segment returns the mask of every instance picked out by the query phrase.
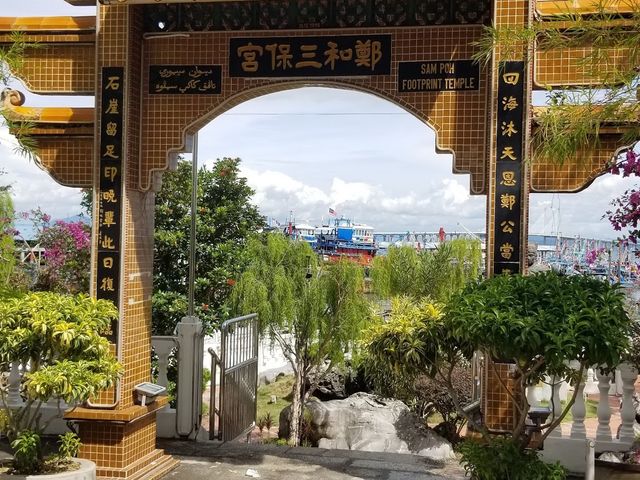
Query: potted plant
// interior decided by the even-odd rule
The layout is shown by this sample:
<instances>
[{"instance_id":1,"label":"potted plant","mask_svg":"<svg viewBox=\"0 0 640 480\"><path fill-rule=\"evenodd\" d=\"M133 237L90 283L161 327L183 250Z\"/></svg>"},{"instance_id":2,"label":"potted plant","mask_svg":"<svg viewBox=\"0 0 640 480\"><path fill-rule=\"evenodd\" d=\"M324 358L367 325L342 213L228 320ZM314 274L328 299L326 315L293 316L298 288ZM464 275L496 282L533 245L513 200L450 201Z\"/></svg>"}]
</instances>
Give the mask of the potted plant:
<instances>
[{"instance_id":1,"label":"potted plant","mask_svg":"<svg viewBox=\"0 0 640 480\"><path fill-rule=\"evenodd\" d=\"M13 453L13 461L0 466L0 479L32 478L29 475L42 475L51 479L50 474L63 475L59 478L95 478L95 466L86 460L72 461L80 446L77 436L71 433L61 436L58 453L45 457L40 438L52 420L62 416L61 408L52 418L43 418L42 406L51 400L63 401L69 404L79 404L98 394L102 390L113 385L120 371L120 367L110 349L109 342L102 334L106 334L119 313L111 302L93 299L85 295L74 296L43 292L0 298L0 372L4 372L0 384L0 433L7 437ZM20 377L16 377L16 365L20 365L23 372ZM16 403L16 390L21 397ZM71 470L71 475L59 472ZM9 374L13 365L13 376Z\"/></svg>"}]
</instances>

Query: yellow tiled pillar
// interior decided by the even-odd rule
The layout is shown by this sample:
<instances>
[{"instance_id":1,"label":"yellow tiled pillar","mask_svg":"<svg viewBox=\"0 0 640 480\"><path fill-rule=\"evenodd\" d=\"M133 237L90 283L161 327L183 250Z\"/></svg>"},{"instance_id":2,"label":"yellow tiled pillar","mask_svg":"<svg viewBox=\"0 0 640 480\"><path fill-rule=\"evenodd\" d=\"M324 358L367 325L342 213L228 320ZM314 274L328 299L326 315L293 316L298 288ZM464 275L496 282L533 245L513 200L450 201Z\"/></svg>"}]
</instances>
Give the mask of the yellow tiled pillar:
<instances>
[{"instance_id":1,"label":"yellow tiled pillar","mask_svg":"<svg viewBox=\"0 0 640 480\"><path fill-rule=\"evenodd\" d=\"M142 10L134 6L100 6L98 15L97 54L95 153L93 188L94 192L92 293L98 297L114 300L120 311L119 321L113 324L110 338L125 369L117 388L102 393L88 408L76 409L66 416L80 421L81 455L97 463L99 478L159 478L177 463L156 447L156 411L167 403L165 399L144 407L135 404L134 385L151 379L151 304L153 273L154 192L142 192L137 188L139 175L141 55L142 49Z\"/></svg>"},{"instance_id":2,"label":"yellow tiled pillar","mask_svg":"<svg viewBox=\"0 0 640 480\"><path fill-rule=\"evenodd\" d=\"M524 43L519 51L506 53L499 50L493 51L492 64L489 125L490 124L487 209L487 238L486 247L487 271L490 275L524 273L526 262L528 228L528 194L529 190L526 160L529 147L530 91L530 66L527 60L528 46ZM508 364L491 364L491 359L486 360L482 405L485 423L490 430L510 431L513 427L515 417L511 398L496 375L500 375L507 387L511 387ZM530 23L531 0L494 0L493 27L500 29L526 27Z\"/></svg>"}]
</instances>

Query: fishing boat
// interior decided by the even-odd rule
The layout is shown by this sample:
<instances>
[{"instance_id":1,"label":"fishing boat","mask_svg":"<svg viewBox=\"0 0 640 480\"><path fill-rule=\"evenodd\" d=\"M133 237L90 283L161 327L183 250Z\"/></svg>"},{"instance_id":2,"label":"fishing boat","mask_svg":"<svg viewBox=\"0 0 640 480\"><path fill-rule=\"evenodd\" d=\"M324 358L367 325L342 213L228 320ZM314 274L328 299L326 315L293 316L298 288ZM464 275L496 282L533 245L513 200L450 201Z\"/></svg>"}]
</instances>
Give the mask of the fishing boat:
<instances>
[{"instance_id":1,"label":"fishing boat","mask_svg":"<svg viewBox=\"0 0 640 480\"><path fill-rule=\"evenodd\" d=\"M337 218L318 227L303 223L296 223L292 214L285 227L281 228L283 233L294 240L307 242L318 255L325 261L336 261L342 258L346 258L365 266L370 265L377 251L377 247L374 241L374 228L368 225L354 222L348 218L344 217Z\"/></svg>"},{"instance_id":2,"label":"fishing boat","mask_svg":"<svg viewBox=\"0 0 640 480\"><path fill-rule=\"evenodd\" d=\"M350 218L341 217L334 220L330 223L316 229L317 244L315 250L320 255L326 260L331 261L336 261L342 258L347 258L365 266L370 265L377 251L373 236L374 230L371 226L364 224L352 222Z\"/></svg>"},{"instance_id":3,"label":"fishing boat","mask_svg":"<svg viewBox=\"0 0 640 480\"><path fill-rule=\"evenodd\" d=\"M295 221L290 220L287 226L284 228L283 233L291 238L295 240L304 241L308 243L315 250L317 246L316 227L306 224L296 224Z\"/></svg>"}]
</instances>

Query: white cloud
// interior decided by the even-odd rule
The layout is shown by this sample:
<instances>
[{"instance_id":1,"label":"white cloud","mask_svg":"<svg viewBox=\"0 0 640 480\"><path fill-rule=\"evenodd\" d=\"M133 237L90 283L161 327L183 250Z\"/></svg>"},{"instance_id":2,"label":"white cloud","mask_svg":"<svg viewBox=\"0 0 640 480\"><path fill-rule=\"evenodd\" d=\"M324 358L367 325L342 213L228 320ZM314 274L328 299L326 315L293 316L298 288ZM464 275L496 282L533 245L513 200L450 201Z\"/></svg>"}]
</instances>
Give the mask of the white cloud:
<instances>
[{"instance_id":1,"label":"white cloud","mask_svg":"<svg viewBox=\"0 0 640 480\"><path fill-rule=\"evenodd\" d=\"M347 182L339 178L333 178L330 195L332 202L335 206L339 206L348 205L352 203L368 203L374 192L373 187L363 182Z\"/></svg>"},{"instance_id":2,"label":"white cloud","mask_svg":"<svg viewBox=\"0 0 640 480\"><path fill-rule=\"evenodd\" d=\"M446 178L442 180L443 188L440 192L442 196L444 206L448 206L450 209L454 210L468 201L470 196L468 188L460 184L457 180Z\"/></svg>"},{"instance_id":3,"label":"white cloud","mask_svg":"<svg viewBox=\"0 0 640 480\"><path fill-rule=\"evenodd\" d=\"M399 191L362 182L350 182L335 176L326 190L308 184L288 174L272 170L261 170L242 166L242 173L247 177L249 185L256 191L253 200L260 208L262 213L281 222L286 221L292 211L297 221L319 225L323 219L327 220L329 207L334 208L339 215L344 215L358 221L370 224L380 231L396 230L401 231L412 230L437 231L440 225L446 225L449 230L455 230L460 218L467 220L475 216L481 220L472 226L477 230L481 230L484 220L484 197L471 197L464 186L455 179L444 179L418 193L414 191Z\"/></svg>"}]
</instances>

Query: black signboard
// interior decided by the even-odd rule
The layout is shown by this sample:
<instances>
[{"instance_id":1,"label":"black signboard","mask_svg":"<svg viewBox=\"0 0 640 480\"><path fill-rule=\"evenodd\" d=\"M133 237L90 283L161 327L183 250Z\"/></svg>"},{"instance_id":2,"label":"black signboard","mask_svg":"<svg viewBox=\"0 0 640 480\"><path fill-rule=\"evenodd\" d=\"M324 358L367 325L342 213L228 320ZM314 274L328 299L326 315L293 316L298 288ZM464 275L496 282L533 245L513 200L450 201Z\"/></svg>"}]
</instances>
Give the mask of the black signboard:
<instances>
[{"instance_id":1,"label":"black signboard","mask_svg":"<svg viewBox=\"0 0 640 480\"><path fill-rule=\"evenodd\" d=\"M101 129L100 134L99 188L98 194L98 261L96 279L96 298L111 300L118 308L120 296L120 263L122 219L123 145L124 71L123 67L103 67L102 72L102 98L100 114ZM115 320L108 337L111 343L117 344L118 336L118 324Z\"/></svg>"},{"instance_id":2,"label":"black signboard","mask_svg":"<svg viewBox=\"0 0 640 480\"><path fill-rule=\"evenodd\" d=\"M472 60L444 60L440 61L400 62L398 66L398 92L428 92L478 90L480 78L480 65Z\"/></svg>"},{"instance_id":3,"label":"black signboard","mask_svg":"<svg viewBox=\"0 0 640 480\"><path fill-rule=\"evenodd\" d=\"M149 71L149 94L220 94L222 81L222 67L219 65L151 65Z\"/></svg>"},{"instance_id":4,"label":"black signboard","mask_svg":"<svg viewBox=\"0 0 640 480\"><path fill-rule=\"evenodd\" d=\"M500 62L496 118L497 124L496 179L494 203L494 274L508 273L513 274L520 272L523 196L523 144L525 124L524 119L526 70L524 62L518 61Z\"/></svg>"},{"instance_id":5,"label":"black signboard","mask_svg":"<svg viewBox=\"0 0 640 480\"><path fill-rule=\"evenodd\" d=\"M285 37L262 37L230 38L229 76L234 77L276 77L355 76L388 75L391 70L391 35L370 35L352 35Z\"/></svg>"}]
</instances>

